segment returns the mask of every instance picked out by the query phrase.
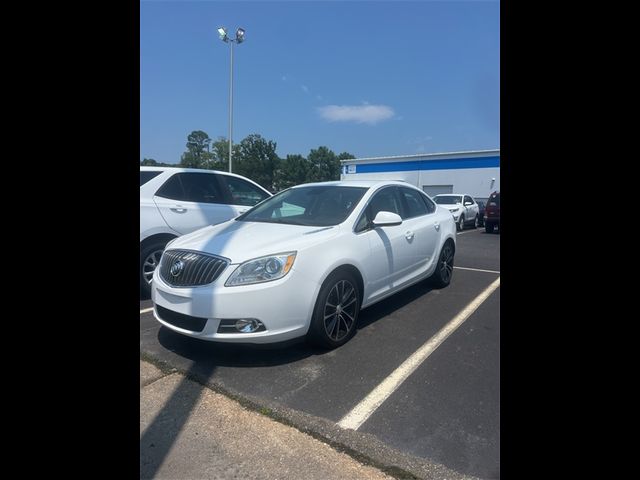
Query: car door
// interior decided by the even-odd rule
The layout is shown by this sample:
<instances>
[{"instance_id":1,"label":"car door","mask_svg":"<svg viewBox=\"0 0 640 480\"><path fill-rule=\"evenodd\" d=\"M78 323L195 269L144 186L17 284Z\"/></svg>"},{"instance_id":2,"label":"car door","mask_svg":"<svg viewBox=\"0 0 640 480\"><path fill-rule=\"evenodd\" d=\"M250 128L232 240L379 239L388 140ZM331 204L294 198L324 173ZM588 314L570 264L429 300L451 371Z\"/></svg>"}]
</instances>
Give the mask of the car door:
<instances>
[{"instance_id":1,"label":"car door","mask_svg":"<svg viewBox=\"0 0 640 480\"><path fill-rule=\"evenodd\" d=\"M261 188L254 184L241 178L236 177L229 175L220 175L219 178L224 188L229 206L234 209L236 216L241 214L270 196L270 194Z\"/></svg>"},{"instance_id":2,"label":"car door","mask_svg":"<svg viewBox=\"0 0 640 480\"><path fill-rule=\"evenodd\" d=\"M363 266L366 280L365 290L367 297L363 300L367 303L387 294L396 287L411 268L414 257L409 251L414 246L404 224L373 228L371 223L379 211L388 211L402 215L402 203L396 186L387 186L375 193L356 225L355 234L364 236L368 240L369 248L369 261L365 261Z\"/></svg>"},{"instance_id":3,"label":"car door","mask_svg":"<svg viewBox=\"0 0 640 480\"><path fill-rule=\"evenodd\" d=\"M406 260L412 266L398 280L398 285L409 282L425 273L431 266L437 253L436 249L439 244L440 232L440 227L435 214L436 208L435 204L429 200L419 191L405 187L399 187L400 196L403 206L403 225L405 229L405 237L409 239L409 248L404 248L402 253L411 257Z\"/></svg>"},{"instance_id":4,"label":"car door","mask_svg":"<svg viewBox=\"0 0 640 480\"><path fill-rule=\"evenodd\" d=\"M237 216L236 210L226 203L217 174L204 172L180 172L173 175L160 187L154 196L154 201L164 219L172 229L181 234L186 234L203 227L220 223Z\"/></svg>"}]
</instances>

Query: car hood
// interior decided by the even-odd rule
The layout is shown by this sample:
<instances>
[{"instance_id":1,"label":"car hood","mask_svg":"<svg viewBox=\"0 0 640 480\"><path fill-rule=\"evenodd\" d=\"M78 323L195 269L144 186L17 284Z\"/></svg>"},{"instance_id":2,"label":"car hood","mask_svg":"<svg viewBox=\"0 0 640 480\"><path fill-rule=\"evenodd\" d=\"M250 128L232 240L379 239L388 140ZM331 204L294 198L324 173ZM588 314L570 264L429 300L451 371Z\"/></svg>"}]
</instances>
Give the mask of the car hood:
<instances>
[{"instance_id":1,"label":"car hood","mask_svg":"<svg viewBox=\"0 0 640 480\"><path fill-rule=\"evenodd\" d=\"M306 226L257 222L249 222L231 220L220 224L203 228L186 235L176 238L166 249L184 249L204 252L224 257L230 259L232 264L241 263L247 260L267 255L291 251L297 251L336 236L340 230L339 226L328 227Z\"/></svg>"},{"instance_id":2,"label":"car hood","mask_svg":"<svg viewBox=\"0 0 640 480\"><path fill-rule=\"evenodd\" d=\"M454 204L456 205L448 204L441 204L442 207L446 208L451 211L452 210L456 209L461 208L462 204Z\"/></svg>"}]
</instances>

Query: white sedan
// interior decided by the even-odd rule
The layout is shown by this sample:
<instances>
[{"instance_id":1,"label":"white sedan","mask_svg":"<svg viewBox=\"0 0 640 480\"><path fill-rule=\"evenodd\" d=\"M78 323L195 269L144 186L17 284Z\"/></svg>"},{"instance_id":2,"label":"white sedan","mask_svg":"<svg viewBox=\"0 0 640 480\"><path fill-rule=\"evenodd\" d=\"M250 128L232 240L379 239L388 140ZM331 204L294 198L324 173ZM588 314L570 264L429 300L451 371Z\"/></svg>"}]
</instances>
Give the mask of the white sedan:
<instances>
[{"instance_id":1,"label":"white sedan","mask_svg":"<svg viewBox=\"0 0 640 480\"><path fill-rule=\"evenodd\" d=\"M419 189L401 181L340 181L300 185L286 190L263 202L235 219L182 236L169 243L153 276L152 295L155 318L167 328L188 336L211 341L246 343L272 343L304 336L314 343L331 349L346 343L355 334L359 311L428 277L436 288L446 287L451 281L456 243L456 226L450 211L437 205Z\"/></svg>"}]
</instances>

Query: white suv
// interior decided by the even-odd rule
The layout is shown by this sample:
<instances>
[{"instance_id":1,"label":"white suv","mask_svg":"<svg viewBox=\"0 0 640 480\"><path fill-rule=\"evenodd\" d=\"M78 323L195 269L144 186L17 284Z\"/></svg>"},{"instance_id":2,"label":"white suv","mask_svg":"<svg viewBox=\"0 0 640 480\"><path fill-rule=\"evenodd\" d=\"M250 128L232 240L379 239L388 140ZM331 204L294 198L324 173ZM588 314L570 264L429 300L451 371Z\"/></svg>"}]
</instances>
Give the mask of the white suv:
<instances>
[{"instance_id":1,"label":"white suv","mask_svg":"<svg viewBox=\"0 0 640 480\"><path fill-rule=\"evenodd\" d=\"M462 194L440 194L433 197L433 200L438 204L449 209L453 216L459 231L464 230L465 225L473 225L474 228L477 228L479 223L479 207L477 203L470 195Z\"/></svg>"},{"instance_id":2,"label":"white suv","mask_svg":"<svg viewBox=\"0 0 640 480\"><path fill-rule=\"evenodd\" d=\"M220 223L234 218L258 203L271 196L269 192L253 181L238 175L217 171L167 167L140 167L140 284L142 293L149 294L152 277L166 244L174 238L206 226Z\"/></svg>"}]
</instances>

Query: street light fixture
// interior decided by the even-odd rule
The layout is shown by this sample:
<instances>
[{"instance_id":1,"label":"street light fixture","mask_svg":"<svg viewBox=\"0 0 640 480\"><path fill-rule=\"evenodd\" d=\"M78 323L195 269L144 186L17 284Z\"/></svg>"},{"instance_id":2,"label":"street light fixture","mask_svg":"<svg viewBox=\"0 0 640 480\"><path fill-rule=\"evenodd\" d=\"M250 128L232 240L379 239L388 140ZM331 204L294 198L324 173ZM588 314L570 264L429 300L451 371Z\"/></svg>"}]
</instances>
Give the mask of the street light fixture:
<instances>
[{"instance_id":1,"label":"street light fixture","mask_svg":"<svg viewBox=\"0 0 640 480\"><path fill-rule=\"evenodd\" d=\"M245 30L239 27L236 32L236 37L233 39L229 38L225 27L219 27L217 30L221 41L231 44L230 51L230 70L229 93L229 172L232 172L232 132L233 110L233 43L241 44L244 40Z\"/></svg>"}]
</instances>

